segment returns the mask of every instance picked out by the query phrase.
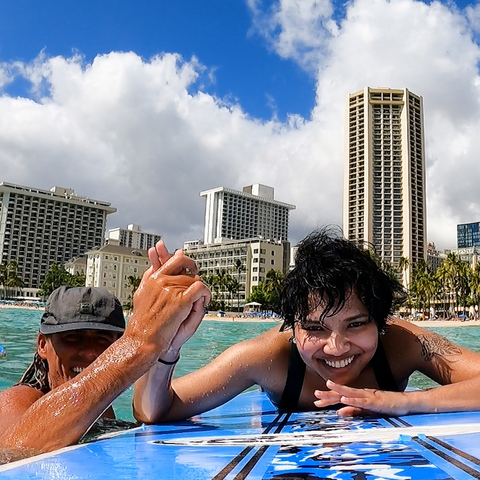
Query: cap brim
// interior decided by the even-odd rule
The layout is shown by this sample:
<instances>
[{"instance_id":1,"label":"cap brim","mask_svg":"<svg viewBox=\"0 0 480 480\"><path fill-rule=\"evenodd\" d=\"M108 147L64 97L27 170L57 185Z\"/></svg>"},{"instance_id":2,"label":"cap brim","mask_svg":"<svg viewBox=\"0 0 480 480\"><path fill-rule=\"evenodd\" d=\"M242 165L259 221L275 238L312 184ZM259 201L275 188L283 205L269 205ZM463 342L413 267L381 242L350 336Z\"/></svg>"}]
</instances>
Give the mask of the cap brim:
<instances>
[{"instance_id":1,"label":"cap brim","mask_svg":"<svg viewBox=\"0 0 480 480\"><path fill-rule=\"evenodd\" d=\"M70 323L55 325L41 324L39 329L40 333L45 334L49 334L65 332L69 331L82 330L96 330L123 333L125 329L124 328L102 323L92 322L81 322L79 323Z\"/></svg>"}]
</instances>

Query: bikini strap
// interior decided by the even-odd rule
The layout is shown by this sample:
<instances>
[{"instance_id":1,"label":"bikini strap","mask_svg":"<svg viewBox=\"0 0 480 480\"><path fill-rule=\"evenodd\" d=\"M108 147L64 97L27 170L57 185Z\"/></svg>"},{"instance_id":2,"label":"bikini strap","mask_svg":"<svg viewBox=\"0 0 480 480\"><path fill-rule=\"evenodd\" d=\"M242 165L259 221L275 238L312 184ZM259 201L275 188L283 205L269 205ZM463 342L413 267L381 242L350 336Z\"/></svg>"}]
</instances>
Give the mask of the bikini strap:
<instances>
[{"instance_id":1,"label":"bikini strap","mask_svg":"<svg viewBox=\"0 0 480 480\"><path fill-rule=\"evenodd\" d=\"M295 343L292 340L289 357L289 363L286 382L281 399L278 405L278 410L289 411L294 411L298 409L298 403L303 385L306 367L299 353Z\"/></svg>"},{"instance_id":2,"label":"bikini strap","mask_svg":"<svg viewBox=\"0 0 480 480\"><path fill-rule=\"evenodd\" d=\"M385 351L383 344L380 337L379 337L376 351L371 361L371 363L378 386L382 390L398 392L400 390L391 370Z\"/></svg>"}]
</instances>

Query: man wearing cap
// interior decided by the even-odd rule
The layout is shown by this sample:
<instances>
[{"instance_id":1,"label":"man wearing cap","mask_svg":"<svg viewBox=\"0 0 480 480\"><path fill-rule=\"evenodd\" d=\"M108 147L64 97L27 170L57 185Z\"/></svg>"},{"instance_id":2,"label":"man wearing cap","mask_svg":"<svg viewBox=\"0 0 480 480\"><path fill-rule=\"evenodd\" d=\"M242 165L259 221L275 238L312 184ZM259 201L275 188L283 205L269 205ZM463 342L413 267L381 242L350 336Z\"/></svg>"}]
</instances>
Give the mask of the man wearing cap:
<instances>
[{"instance_id":1,"label":"man wearing cap","mask_svg":"<svg viewBox=\"0 0 480 480\"><path fill-rule=\"evenodd\" d=\"M41 323L34 360L17 385L0 392L0 446L12 450L12 458L50 451L77 442L100 416L114 418L113 410L110 406L113 400L156 364L168 370L177 361L180 347L195 331L203 316L204 306L210 301L210 293L198 276L195 264L179 250L171 258L161 242L155 249L155 258L163 258L162 262L146 271L134 297L134 310L127 328L119 301L104 289L88 287L60 287L49 296Z\"/></svg>"}]
</instances>

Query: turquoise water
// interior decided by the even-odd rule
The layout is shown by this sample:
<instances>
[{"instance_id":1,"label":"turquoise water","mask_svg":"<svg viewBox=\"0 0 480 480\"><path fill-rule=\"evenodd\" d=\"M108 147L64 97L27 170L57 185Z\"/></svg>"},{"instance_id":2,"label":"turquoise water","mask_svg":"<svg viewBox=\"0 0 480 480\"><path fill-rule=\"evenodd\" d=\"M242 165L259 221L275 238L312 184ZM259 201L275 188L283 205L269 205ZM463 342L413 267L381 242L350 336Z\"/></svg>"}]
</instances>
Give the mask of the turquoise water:
<instances>
[{"instance_id":1,"label":"turquoise water","mask_svg":"<svg viewBox=\"0 0 480 480\"><path fill-rule=\"evenodd\" d=\"M42 310L10 309L0 309L0 344L4 346L7 353L6 357L0 358L0 390L13 385L19 378L31 361L36 348L36 341ZM233 344L258 335L275 326L275 323L269 322L260 323L207 321L201 324L197 332L182 348L181 358L175 369L175 376L182 376L208 363L220 353ZM118 418L134 421L131 410L132 387L130 388L113 403Z\"/></svg>"},{"instance_id":2,"label":"turquoise water","mask_svg":"<svg viewBox=\"0 0 480 480\"><path fill-rule=\"evenodd\" d=\"M0 390L9 387L17 381L25 369L30 363L36 348L36 338L42 310L35 311L22 309L0 309L0 342L5 348L7 355L0 359ZM182 356L175 370L175 375L180 376L197 369L209 362L220 353L231 345L246 339L251 338L273 327L275 323L219 322L208 321L202 323L196 333L182 349ZM451 328L434 328L430 329L456 343L472 350L480 352L480 327L453 327ZM133 420L131 412L131 388L115 401L114 406L118 417L127 420ZM436 385L431 380L416 372L411 378L410 386L418 388L426 388Z\"/></svg>"}]
</instances>

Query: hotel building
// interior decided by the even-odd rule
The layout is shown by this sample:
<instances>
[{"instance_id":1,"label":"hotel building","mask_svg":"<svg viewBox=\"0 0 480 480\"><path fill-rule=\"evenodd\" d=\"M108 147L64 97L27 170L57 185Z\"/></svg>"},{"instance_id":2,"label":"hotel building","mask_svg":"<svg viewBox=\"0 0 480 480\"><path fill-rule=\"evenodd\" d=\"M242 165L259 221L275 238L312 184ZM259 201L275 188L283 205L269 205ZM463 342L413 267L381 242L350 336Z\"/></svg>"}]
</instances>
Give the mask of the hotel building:
<instances>
[{"instance_id":1,"label":"hotel building","mask_svg":"<svg viewBox=\"0 0 480 480\"><path fill-rule=\"evenodd\" d=\"M132 294L132 285L129 281L129 277L141 278L143 274L148 268L150 264L146 250L135 249L119 246L114 239L112 243L108 243L102 247L91 250L86 253L87 260L86 271L86 286L101 287L105 288L118 298L123 305L131 300Z\"/></svg>"},{"instance_id":2,"label":"hotel building","mask_svg":"<svg viewBox=\"0 0 480 480\"><path fill-rule=\"evenodd\" d=\"M122 228L109 229L108 238L117 241L119 246L147 250L152 247L161 239L161 235L150 233L142 232L140 225L130 224L126 229Z\"/></svg>"},{"instance_id":3,"label":"hotel building","mask_svg":"<svg viewBox=\"0 0 480 480\"><path fill-rule=\"evenodd\" d=\"M274 200L274 188L259 184L243 187L243 192L221 187L201 192L200 195L206 197L204 244L220 243L225 239L235 239L258 238L281 241L288 241L288 228L289 212L296 206Z\"/></svg>"},{"instance_id":4,"label":"hotel building","mask_svg":"<svg viewBox=\"0 0 480 480\"><path fill-rule=\"evenodd\" d=\"M69 259L82 256L86 251L104 243L104 239L107 215L116 211L109 203L80 196L71 189L53 187L50 191L2 182L0 186L0 263L14 260L18 262L20 274L25 285L24 296L34 297L52 263L64 264Z\"/></svg>"},{"instance_id":5,"label":"hotel building","mask_svg":"<svg viewBox=\"0 0 480 480\"><path fill-rule=\"evenodd\" d=\"M288 240L289 211L296 208L292 205L274 200L274 189L264 185L257 184L245 187L242 192L222 187L204 191L200 195L206 197L204 240L185 242L184 247L185 253L194 259L203 275L216 275L224 269L241 284L239 297L241 305L252 292L253 287L257 286L266 279L266 275L271 269L285 273L288 269L290 261L290 244ZM236 298L232 301L236 304Z\"/></svg>"},{"instance_id":6,"label":"hotel building","mask_svg":"<svg viewBox=\"0 0 480 480\"><path fill-rule=\"evenodd\" d=\"M472 222L474 223L462 224L457 225L457 249L475 247L480 247L480 222Z\"/></svg>"},{"instance_id":7,"label":"hotel building","mask_svg":"<svg viewBox=\"0 0 480 480\"><path fill-rule=\"evenodd\" d=\"M348 96L346 115L346 156L345 163L343 224L344 234L348 239L371 244L382 259L398 266L402 257L409 259L409 266L404 271L403 283L408 286L413 264L426 257L426 213L423 99L406 89L366 88Z\"/></svg>"}]
</instances>

